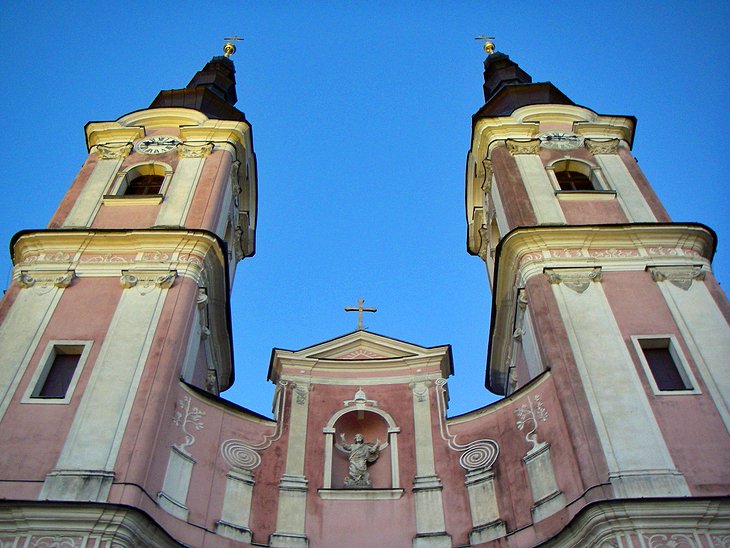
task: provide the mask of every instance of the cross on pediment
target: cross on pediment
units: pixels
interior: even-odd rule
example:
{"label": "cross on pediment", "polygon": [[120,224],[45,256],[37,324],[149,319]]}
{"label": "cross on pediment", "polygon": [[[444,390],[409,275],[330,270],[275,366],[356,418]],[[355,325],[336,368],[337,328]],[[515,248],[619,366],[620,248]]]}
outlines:
{"label": "cross on pediment", "polygon": [[364,299],[358,299],[358,307],[345,307],[344,310],[348,312],[358,311],[358,330],[363,330],[363,312],[377,312],[377,308],[368,308],[363,306],[364,302]]}

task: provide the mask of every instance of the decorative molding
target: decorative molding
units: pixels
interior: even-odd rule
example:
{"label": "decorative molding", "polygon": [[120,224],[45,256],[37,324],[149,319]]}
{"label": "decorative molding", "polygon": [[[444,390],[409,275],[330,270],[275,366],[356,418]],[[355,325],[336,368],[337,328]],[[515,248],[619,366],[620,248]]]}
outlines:
{"label": "decorative molding", "polygon": [[185,435],[185,439],[183,443],[174,445],[180,450],[184,452],[186,447],[192,446],[195,442],[195,436],[187,430],[190,427],[197,431],[205,428],[201,418],[207,414],[203,411],[196,407],[191,407],[191,396],[185,396],[177,401],[176,408],[172,421],[174,425],[180,427]]}
{"label": "decorative molding", "polygon": [[234,439],[230,439],[223,442],[221,446],[221,454],[226,463],[233,469],[239,469],[251,471],[258,467],[261,463],[261,457],[252,446],[241,440]]}
{"label": "decorative molding", "polygon": [[343,405],[346,407],[353,404],[357,407],[363,407],[367,406],[378,407],[378,402],[374,400],[367,399],[366,395],[361,386],[356,391],[353,400],[347,400],[343,401]]}
{"label": "decorative molding", "polygon": [[602,278],[601,266],[592,268],[562,268],[558,269],[546,268],[544,272],[552,284],[558,284],[562,283],[567,287],[578,293],[583,293],[589,286],[591,282],[600,282]]}
{"label": "decorative molding", "polygon": [[49,291],[54,287],[59,288],[65,288],[69,286],[75,277],[75,271],[71,270],[66,272],[50,271],[21,271],[18,281],[19,285],[23,288],[34,288],[42,293]]}
{"label": "decorative molding", "polygon": [[689,532],[685,533],[671,533],[641,534],[641,538],[646,544],[647,548],[698,548],[703,545],[698,543],[693,533]]}
{"label": "decorative molding", "polygon": [[605,140],[589,139],[585,139],[585,147],[593,154],[617,154],[620,142],[619,139],[609,139]]}
{"label": "decorative molding", "polygon": [[487,193],[491,192],[491,189],[493,173],[492,162],[488,159],[484,159],[482,164],[484,171],[484,178],[481,187],[484,192]]}
{"label": "decorative molding", "polygon": [[147,252],[142,253],[138,260],[142,262],[171,262],[171,254],[159,251]]}
{"label": "decorative molding", "polygon": [[182,158],[201,158],[207,156],[213,151],[214,144],[211,142],[200,145],[183,143],[178,144],[176,148],[178,156]]}
{"label": "decorative molding", "polygon": [[482,224],[478,231],[479,239],[479,243],[478,256],[486,262],[488,253],[489,245],[489,229],[486,224]]}
{"label": "decorative molding", "polygon": [[524,141],[519,141],[511,139],[507,139],[506,142],[508,150],[511,155],[534,154],[538,154],[540,149],[541,143],[540,139],[532,139]]}
{"label": "decorative molding", "polygon": [[295,402],[299,405],[305,405],[307,402],[308,393],[311,389],[311,385],[303,384],[292,383],[292,388],[296,398]]}
{"label": "decorative molding", "polygon": [[430,381],[418,382],[413,381],[409,383],[409,387],[412,391],[415,397],[417,402],[421,403],[426,401],[429,385],[430,387]]}
{"label": "decorative molding", "polygon": [[123,271],[120,280],[120,285],[125,289],[136,287],[141,294],[146,294],[155,288],[168,289],[173,285],[177,274],[176,270],[163,273],[151,271],[146,272],[142,271]]}
{"label": "decorative molding", "polygon": [[118,160],[126,158],[130,153],[132,149],[132,143],[126,143],[124,144],[99,144],[95,146],[95,151],[97,154],[99,160]]}
{"label": "decorative molding", "polygon": [[489,439],[481,439],[475,440],[466,444],[460,444],[456,442],[456,436],[449,432],[448,425],[444,420],[445,414],[444,410],[445,406],[445,387],[448,380],[441,378],[434,381],[438,391],[436,397],[437,403],[441,438],[446,441],[449,448],[454,451],[462,453],[459,458],[459,464],[468,472],[472,472],[476,470],[489,470],[494,464],[499,454],[499,446],[496,441]]}
{"label": "decorative molding", "polygon": [[674,285],[686,291],[690,288],[694,280],[703,281],[705,278],[705,272],[701,266],[659,266],[655,267],[646,267],[651,274],[652,278],[655,282],[668,281]]}
{"label": "decorative molding", "polygon": [[545,442],[538,443],[536,432],[538,428],[539,422],[546,422],[549,417],[549,415],[542,402],[540,395],[534,395],[534,404],[531,397],[527,395],[527,401],[513,411],[517,417],[516,425],[517,429],[521,431],[525,429],[531,422],[533,427],[529,429],[525,435],[525,440],[532,444],[528,454],[535,451],[545,444]]}

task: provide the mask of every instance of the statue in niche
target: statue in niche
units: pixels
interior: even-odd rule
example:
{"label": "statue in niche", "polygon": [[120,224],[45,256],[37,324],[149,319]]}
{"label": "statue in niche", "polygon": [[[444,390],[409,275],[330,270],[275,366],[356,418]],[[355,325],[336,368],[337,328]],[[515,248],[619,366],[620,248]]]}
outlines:
{"label": "statue in niche", "polygon": [[348,444],[343,433],[340,435],[342,440],[342,448],[349,453],[349,471],[348,475],[344,480],[345,487],[350,488],[367,488],[372,486],[367,468],[368,464],[375,462],[378,459],[381,448],[379,440],[374,443],[366,443],[361,433],[355,435],[353,444]]}

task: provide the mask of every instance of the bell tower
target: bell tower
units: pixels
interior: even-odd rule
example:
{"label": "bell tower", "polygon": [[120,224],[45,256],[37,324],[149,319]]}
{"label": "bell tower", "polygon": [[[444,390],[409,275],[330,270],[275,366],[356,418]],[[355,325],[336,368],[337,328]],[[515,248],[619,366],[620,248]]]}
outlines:
{"label": "bell tower", "polygon": [[486,384],[494,393],[510,395],[549,369],[564,402],[571,436],[587,426],[601,447],[594,459],[605,464],[605,480],[617,498],[683,496],[700,493],[709,473],[691,464],[706,458],[707,442],[693,424],[712,425],[726,443],[730,422],[730,374],[724,356],[730,348],[730,308],[713,275],[711,263],[716,244],[714,231],[694,222],[672,222],[631,154],[636,121],[632,116],[602,115],[575,103],[550,83],[533,83],[531,77],[506,55],[495,52],[484,61],[484,105],[473,117],[471,146],[467,159],[466,194],[469,252],[484,259],[493,295]]}
{"label": "bell tower", "polygon": [[160,427],[169,391],[180,379],[214,396],[233,382],[229,295],[238,261],[254,254],[256,218],[256,165],[250,125],[236,107],[235,68],[230,58],[215,57],[183,88],[161,92],[148,108],[130,113],[114,121],[88,123],[85,130],[89,155],[46,229],[20,232],[12,239],[13,281],[0,306],[0,445],[0,467],[30,481],[25,498],[47,500],[107,501],[112,489],[122,490],[125,484],[141,484],[148,473],[144,456]]}

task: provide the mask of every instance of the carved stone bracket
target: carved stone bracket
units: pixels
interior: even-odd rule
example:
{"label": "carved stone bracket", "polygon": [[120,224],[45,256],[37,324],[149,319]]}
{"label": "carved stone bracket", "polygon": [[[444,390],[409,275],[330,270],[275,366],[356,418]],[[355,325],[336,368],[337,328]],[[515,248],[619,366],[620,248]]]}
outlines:
{"label": "carved stone bracket", "polygon": [[75,277],[75,270],[61,272],[57,271],[26,271],[22,271],[18,280],[19,285],[24,288],[29,288],[34,287],[37,289],[41,289],[49,290],[54,287],[59,288],[65,288],[69,286]]}
{"label": "carved stone bracket", "polygon": [[126,158],[132,150],[132,143],[126,143],[124,144],[110,144],[104,145],[102,144],[96,145],[95,150],[100,160],[117,160]]}
{"label": "carved stone bracket", "polygon": [[201,158],[210,154],[213,149],[213,143],[208,143],[197,145],[198,144],[179,143],[176,148],[179,157],[184,158]]}
{"label": "carved stone bracket", "polygon": [[594,139],[585,139],[585,147],[594,155],[601,154],[613,154],[617,153],[620,143],[619,139],[598,140]]}
{"label": "carved stone bracket", "polygon": [[482,186],[482,190],[486,193],[488,193],[491,191],[491,187],[493,174],[493,170],[491,160],[485,159],[482,163],[484,170],[484,178]]}
{"label": "carved stone bracket", "polygon": [[144,295],[155,288],[168,289],[173,285],[177,274],[176,270],[162,273],[150,271],[146,272],[141,272],[123,271],[119,281],[123,289],[129,289],[135,287]]}
{"label": "carved stone bracket", "polygon": [[425,402],[427,397],[428,390],[430,385],[430,381],[426,381],[422,382],[413,382],[409,383],[409,387],[412,391],[415,397],[417,402]]}
{"label": "carved stone bracket", "polygon": [[690,288],[694,280],[703,281],[705,278],[705,272],[701,266],[665,266],[661,267],[647,267],[655,282],[668,281],[674,285],[686,291]]}
{"label": "carved stone bracket", "polygon": [[601,267],[593,268],[577,268],[545,269],[544,272],[552,284],[556,284],[563,283],[567,287],[578,293],[583,293],[589,286],[591,282],[600,282],[602,277]]}
{"label": "carved stone bracket", "polygon": [[530,154],[537,154],[539,153],[541,141],[538,139],[532,139],[525,141],[519,141],[511,139],[507,139],[506,142],[508,150],[511,155]]}
{"label": "carved stone bracket", "polygon": [[296,397],[295,401],[299,405],[305,405],[307,402],[308,394],[311,389],[311,385],[305,384],[292,383],[292,388],[293,392]]}
{"label": "carved stone bracket", "polygon": [[482,224],[478,231],[480,242],[478,253],[478,256],[484,261],[486,261],[488,252],[489,244],[489,229],[486,224]]}

